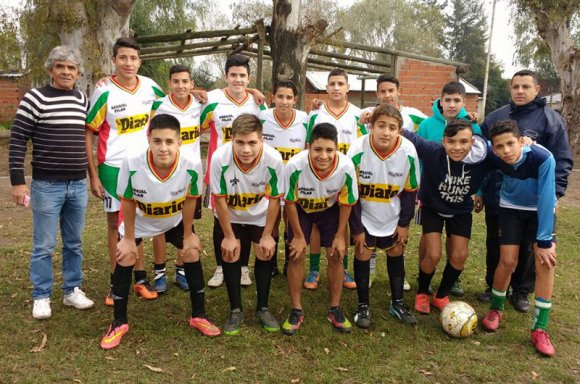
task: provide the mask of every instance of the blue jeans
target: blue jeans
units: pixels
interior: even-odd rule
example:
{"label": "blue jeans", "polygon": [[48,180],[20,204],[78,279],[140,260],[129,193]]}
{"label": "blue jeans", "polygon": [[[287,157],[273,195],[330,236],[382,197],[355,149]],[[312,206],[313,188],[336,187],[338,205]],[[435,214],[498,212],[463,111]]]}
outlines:
{"label": "blue jeans", "polygon": [[75,287],[80,287],[83,276],[81,267],[82,263],[82,243],[81,238],[85,222],[85,214],[88,196],[86,181],[58,181],[32,180],[31,187],[31,204],[33,215],[33,250],[30,263],[30,277],[33,288],[33,299],[47,298],[51,296],[53,283],[52,262],[52,254],[56,244],[57,230],[60,222],[62,245],[62,263],[63,283],[62,288],[65,294],[72,292]]}

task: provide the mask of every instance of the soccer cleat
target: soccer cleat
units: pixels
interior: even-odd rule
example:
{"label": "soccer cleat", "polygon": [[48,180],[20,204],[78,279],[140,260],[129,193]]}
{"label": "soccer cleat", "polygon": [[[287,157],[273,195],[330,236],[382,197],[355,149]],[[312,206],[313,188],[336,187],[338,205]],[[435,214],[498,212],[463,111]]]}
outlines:
{"label": "soccer cleat", "polygon": [[414,307],[415,311],[416,311],[422,314],[429,314],[430,312],[430,295],[428,294],[421,294],[421,293],[416,295]]}
{"label": "soccer cleat", "polygon": [[537,351],[542,355],[548,357],[552,357],[555,353],[555,349],[552,343],[548,334],[545,330],[539,328],[531,331],[531,341],[535,346]]}
{"label": "soccer cleat", "polygon": [[408,307],[404,304],[402,300],[398,301],[392,302],[389,309],[389,313],[399,320],[400,322],[413,325],[417,324],[417,321],[414,315],[410,312]]}
{"label": "soccer cleat", "polygon": [[113,295],[112,292],[112,288],[111,288],[105,299],[105,305],[108,306],[113,307],[114,305]]}
{"label": "soccer cleat", "polygon": [[47,319],[51,317],[51,313],[50,300],[49,298],[43,298],[39,299],[34,299],[33,304],[32,314],[33,318],[38,320]]}
{"label": "soccer cleat", "polygon": [[275,333],[280,331],[280,326],[278,322],[275,318],[271,313],[268,308],[265,307],[258,311],[257,312],[257,318],[261,325],[264,330]]}
{"label": "soccer cleat", "polygon": [[306,279],[305,278],[304,287],[306,289],[313,290],[317,289],[318,285],[319,277],[319,272],[317,271],[310,271]]}
{"label": "soccer cleat", "polygon": [[449,298],[450,297],[446,296],[442,298],[436,298],[436,292],[433,296],[432,305],[435,307],[440,311],[448,304],[449,304]]}
{"label": "soccer cleat", "polygon": [[408,282],[406,278],[404,280],[403,286],[403,290],[406,291],[410,291],[411,289],[410,283]]}
{"label": "soccer cleat", "polygon": [[188,291],[189,290],[189,286],[187,282],[187,280],[184,274],[183,274],[179,271],[177,271],[175,279],[175,283],[180,289],[184,291]]}
{"label": "soccer cleat", "polygon": [[486,290],[477,296],[477,300],[481,302],[490,302],[492,298],[492,291],[491,293],[492,288],[493,287],[489,286],[485,289]]}
{"label": "soccer cleat", "polygon": [[365,304],[360,304],[359,302],[358,307],[356,312],[354,315],[353,319],[355,323],[359,328],[366,329],[370,327],[371,323],[370,314],[370,310],[369,305]]}
{"label": "soccer cleat", "polygon": [[71,293],[65,295],[63,299],[63,304],[66,306],[71,306],[77,309],[82,309],[80,310],[92,308],[94,306],[94,302],[86,297],[85,293],[78,287],[75,287]]}
{"label": "soccer cleat", "polygon": [[134,290],[137,296],[141,297],[144,299],[149,300],[153,300],[158,298],[158,294],[155,290],[151,285],[149,281],[145,279],[142,279],[135,283],[134,288]]}
{"label": "soccer cleat", "polygon": [[350,333],[352,330],[352,326],[349,320],[345,316],[342,310],[338,307],[331,307],[328,312],[327,318],[331,323],[334,328],[340,332],[345,333]]}
{"label": "soccer cleat", "polygon": [[347,289],[353,290],[356,289],[356,283],[353,278],[349,275],[348,271],[345,270],[344,272],[343,281],[343,287]]}
{"label": "soccer cleat", "polygon": [[288,317],[282,325],[281,330],[284,334],[289,335],[294,335],[299,329],[301,325],[304,321],[304,317],[303,313],[301,309],[292,309]]}
{"label": "soccer cleat", "polygon": [[221,333],[220,329],[215,325],[204,315],[197,317],[191,317],[189,321],[189,326],[196,329],[201,333],[206,336],[211,337],[219,336]]}
{"label": "soccer cleat", "polygon": [[215,288],[219,287],[223,284],[224,280],[223,270],[221,266],[217,266],[211,279],[207,282],[208,287]]}
{"label": "soccer cleat", "polygon": [[236,309],[231,311],[228,319],[223,327],[223,331],[225,335],[231,336],[238,335],[241,330],[241,323],[243,319],[243,314],[240,309]]}
{"label": "soccer cleat", "polygon": [[453,285],[450,290],[449,293],[454,296],[459,297],[465,296],[464,295],[464,290],[460,283],[460,282],[459,278]]}
{"label": "soccer cleat", "polygon": [[501,310],[495,309],[491,309],[485,316],[482,320],[482,325],[485,330],[494,332],[498,330],[500,322],[503,317],[503,313]]}
{"label": "soccer cleat", "polygon": [[154,290],[158,293],[164,293],[168,290],[167,278],[165,274],[166,273],[161,273],[157,274],[157,272],[154,277]]}
{"label": "soccer cleat", "polygon": [[129,325],[126,323],[118,323],[115,321],[109,326],[107,333],[103,337],[100,343],[101,349],[108,350],[117,347],[120,343],[123,337],[129,330]]}
{"label": "soccer cleat", "polygon": [[241,278],[240,283],[242,287],[244,287],[251,286],[252,285],[252,281],[251,281],[249,268],[246,266],[242,266],[241,269]]}

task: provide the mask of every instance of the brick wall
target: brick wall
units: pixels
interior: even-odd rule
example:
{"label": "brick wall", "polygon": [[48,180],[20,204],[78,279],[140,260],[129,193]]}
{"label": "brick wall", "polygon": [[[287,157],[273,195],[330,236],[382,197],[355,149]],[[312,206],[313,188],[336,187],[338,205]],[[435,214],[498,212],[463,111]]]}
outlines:
{"label": "brick wall", "polygon": [[0,77],[0,122],[8,122],[13,120],[17,109],[21,99],[30,88],[30,80],[28,76],[23,77]]}

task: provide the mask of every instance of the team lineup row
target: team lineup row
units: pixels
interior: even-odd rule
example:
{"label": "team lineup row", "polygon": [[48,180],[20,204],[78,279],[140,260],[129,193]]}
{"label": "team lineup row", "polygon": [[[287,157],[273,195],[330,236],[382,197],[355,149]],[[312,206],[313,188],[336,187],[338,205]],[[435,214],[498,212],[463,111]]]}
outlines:
{"label": "team lineup row", "polygon": [[[322,245],[326,248],[330,292],[328,319],[337,330],[350,333],[351,325],[338,304],[346,275],[343,264],[348,245],[347,222],[355,245],[354,275],[360,303],[353,319],[359,327],[370,327],[369,293],[370,261],[375,248],[385,249],[392,297],[390,312],[401,321],[414,325],[415,317],[403,302],[404,271],[403,252],[419,186],[420,213],[423,232],[420,248],[419,287],[414,309],[421,314],[430,312],[430,282],[441,256],[441,232],[446,227],[448,261],[432,304],[440,309],[447,304],[449,291],[463,270],[471,228],[472,195],[497,172],[501,175],[498,213],[502,224],[500,254],[489,284],[493,308],[483,321],[485,329],[497,330],[511,274],[517,263],[520,243],[534,242],[536,266],[536,314],[531,339],[541,353],[548,355],[555,353],[545,330],[550,306],[556,252],[552,240],[553,215],[556,197],[563,195],[559,166],[563,161],[537,144],[524,146],[516,123],[504,121],[483,132],[493,143],[493,149],[480,135],[480,127],[464,119],[465,90],[458,81],[447,84],[433,107],[434,117],[428,118],[418,111],[398,105],[399,83],[394,77],[383,75],[377,81],[380,104],[371,114],[348,103],[348,78],[343,70],[333,70],[328,77],[328,101],[307,115],[293,109],[298,94],[292,82],[280,81],[273,89],[274,109],[266,110],[248,94],[249,70],[248,59],[238,55],[227,58],[225,76],[228,88],[199,95],[205,101],[199,104],[191,94],[192,80],[187,67],[173,66],[169,77],[171,94],[162,98],[160,88],[150,80],[137,75],[140,48],[130,39],[119,39],[113,52],[116,74],[94,92],[88,110],[86,100],[73,86],[79,71],[79,57],[69,52],[47,64],[53,85],[31,91],[22,101],[12,132],[10,155],[14,202],[24,204],[28,191],[18,168],[21,145],[31,135],[32,129],[74,133],[68,122],[40,120],[41,102],[59,90],[68,91],[74,100],[61,110],[64,115],[84,110],[87,129],[80,142],[86,149],[84,159],[65,159],[51,170],[55,160],[33,159],[32,203],[35,233],[31,270],[35,318],[50,317],[51,269],[38,273],[37,259],[50,263],[51,245],[38,241],[35,211],[41,209],[39,184],[48,180],[63,181],[65,189],[85,178],[77,169],[88,166],[92,193],[103,199],[108,222],[112,288],[107,300],[114,305],[114,321],[100,343],[105,350],[117,346],[128,329],[126,314],[127,300],[134,269],[137,290],[144,296],[157,294],[145,275],[139,244],[141,238],[154,236],[155,289],[165,278],[165,241],[182,250],[178,257],[178,275],[190,292],[192,307],[190,325],[210,337],[222,333],[205,315],[199,238],[190,230],[204,182],[209,188],[214,215],[214,251],[218,268],[211,280],[225,279],[231,310],[222,332],[239,334],[242,314],[240,283],[251,246],[254,242],[258,317],[265,330],[295,334],[304,319],[300,299],[307,243],[310,247],[312,267]],[[269,286],[274,266],[270,260],[277,246],[280,200],[284,200],[286,259],[285,268],[293,310],[281,327],[268,309]],[[79,270],[64,276],[65,303],[82,309],[94,305],[80,290],[80,239],[76,249],[65,253]],[[536,75],[526,70],[512,80],[511,89],[524,94],[521,105],[534,104],[538,91]],[[199,136],[204,129],[210,129],[207,172],[202,174]],[[93,132],[98,132],[97,167],[93,164]],[[319,271],[311,270],[307,279],[317,281]],[[483,209],[482,197],[476,197],[475,210]],[[44,98],[33,97],[44,89]],[[124,217],[119,225],[119,209]]]}

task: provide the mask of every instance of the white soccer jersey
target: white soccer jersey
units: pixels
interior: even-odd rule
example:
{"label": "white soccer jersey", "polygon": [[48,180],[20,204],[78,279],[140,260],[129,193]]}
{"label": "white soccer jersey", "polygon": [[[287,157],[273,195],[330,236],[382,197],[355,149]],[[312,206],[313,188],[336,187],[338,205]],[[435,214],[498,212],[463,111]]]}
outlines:
{"label": "white soccer jersey", "polygon": [[360,109],[349,102],[346,106],[339,114],[334,114],[329,108],[326,102],[319,109],[310,111],[309,118],[307,140],[309,140],[310,134],[315,125],[322,123],[331,123],[337,128],[338,134],[338,150],[344,154],[348,151],[349,146],[359,137],[367,133],[366,127],[358,122],[360,115]]}
{"label": "white soccer jersey", "polygon": [[414,191],[418,188],[420,179],[418,158],[415,148],[411,142],[400,135],[399,140],[392,151],[386,154],[380,154],[374,147],[372,141],[372,134],[360,138],[353,143],[349,149],[347,156],[351,158],[357,170],[359,194],[362,210],[362,224],[371,235],[379,237],[391,236],[395,232],[399,219],[401,209],[399,195],[404,191]]}
{"label": "white soccer jersey", "polygon": [[[135,238],[150,237],[164,233],[178,225],[182,219],[182,209],[186,198],[199,198],[202,188],[202,170],[201,161],[179,154],[168,175],[164,179],[156,170],[149,149],[139,155],[127,159],[123,162],[119,174],[117,192],[121,199],[134,200],[137,205],[135,224]],[[124,235],[124,225],[119,225],[119,232]]]}
{"label": "white soccer jersey", "polygon": [[271,146],[264,144],[263,148],[254,165],[249,170],[244,170],[234,156],[231,141],[217,149],[212,157],[211,166],[210,186],[212,194],[217,197],[225,197],[230,214],[231,223],[265,226],[269,198],[279,198],[283,196],[284,172],[282,160],[280,154]]}
{"label": "white soccer jersey", "polygon": [[[416,132],[421,122],[427,118],[425,114],[416,108],[404,106],[400,106],[399,111],[403,119],[402,127],[406,130],[412,132]],[[373,113],[375,107],[369,107],[365,109],[364,108],[363,112],[368,112]],[[366,124],[369,131],[370,131],[370,124]]]}
{"label": "white soccer jersey", "polygon": [[200,144],[200,118],[202,105],[190,95],[188,103],[180,107],[171,94],[161,99],[154,101],[151,113],[151,119],[156,114],[168,114],[177,118],[180,123],[181,129],[181,138],[182,144],[180,150],[181,153],[187,156],[192,156],[197,159],[201,159]]}
{"label": "white soccer jersey", "polygon": [[286,167],[285,188],[286,190],[285,201],[299,204],[307,213],[323,211],[332,206],[337,202],[342,205],[354,205],[358,199],[358,194],[357,183],[354,165],[348,157],[338,151],[335,160],[334,168],[330,174],[323,178],[319,175],[312,165],[308,151],[304,151],[291,158]]}
{"label": "white soccer jersey", "polygon": [[146,77],[137,76],[137,86],[132,90],[125,88],[117,82],[114,75],[104,86],[96,88],[92,96],[86,122],[89,129],[98,133],[97,159],[99,165],[103,163],[114,167],[119,168],[125,158],[142,153],[148,146],[146,133],[148,125],[152,104],[159,97],[163,97],[164,93],[154,81]]}
{"label": "white soccer jersey", "polygon": [[274,109],[268,109],[261,112],[259,117],[263,124],[263,136],[265,144],[272,145],[281,155],[285,165],[291,157],[305,149],[306,145],[306,138],[308,117],[305,112],[297,110],[293,110],[293,117],[287,124],[283,124],[277,116]]}

